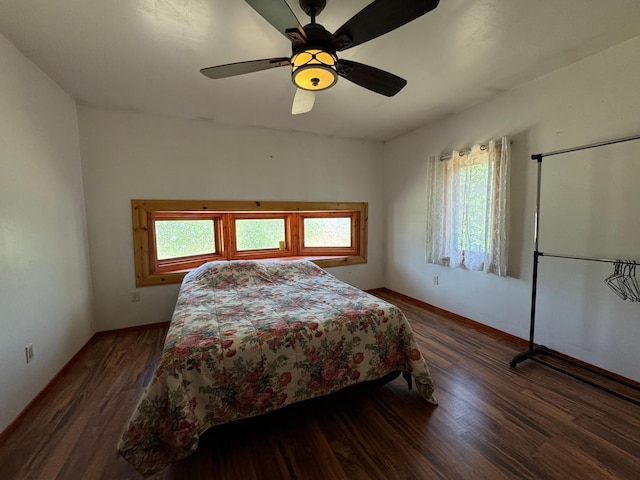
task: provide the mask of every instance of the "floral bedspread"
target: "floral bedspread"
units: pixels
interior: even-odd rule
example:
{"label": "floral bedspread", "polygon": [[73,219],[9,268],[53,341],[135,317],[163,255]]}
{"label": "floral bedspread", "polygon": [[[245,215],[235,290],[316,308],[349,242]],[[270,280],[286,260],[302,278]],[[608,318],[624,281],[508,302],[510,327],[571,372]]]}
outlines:
{"label": "floral bedspread", "polygon": [[200,434],[212,426],[269,412],[299,401],[327,394],[362,381],[378,379],[393,371],[401,371],[414,377],[417,391],[429,402],[435,403],[432,381],[425,361],[415,342],[411,328],[402,312],[396,307],[338,280],[311,262],[303,261],[284,262],[224,261],[208,263],[189,273],[183,281],[158,368],[137,407],[118,444],[119,453],[145,476],[161,470],[171,462],[186,457],[196,449]]}

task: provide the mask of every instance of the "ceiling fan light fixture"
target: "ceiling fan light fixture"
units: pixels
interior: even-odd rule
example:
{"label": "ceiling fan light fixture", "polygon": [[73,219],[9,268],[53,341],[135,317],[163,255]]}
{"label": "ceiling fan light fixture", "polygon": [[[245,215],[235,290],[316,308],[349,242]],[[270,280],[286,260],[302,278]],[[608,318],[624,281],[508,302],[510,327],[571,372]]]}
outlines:
{"label": "ceiling fan light fixture", "polygon": [[337,59],[336,55],[325,50],[317,49],[309,49],[296,53],[292,56],[290,61],[292,69],[292,82],[299,88],[304,90],[317,91],[328,89],[336,83],[338,78],[337,71]]}

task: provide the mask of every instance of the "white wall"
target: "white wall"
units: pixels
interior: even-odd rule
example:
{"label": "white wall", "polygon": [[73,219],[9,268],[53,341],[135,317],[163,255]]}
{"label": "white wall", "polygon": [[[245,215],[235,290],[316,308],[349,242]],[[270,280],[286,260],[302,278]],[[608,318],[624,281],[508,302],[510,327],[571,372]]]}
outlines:
{"label": "white wall", "polygon": [[[0,35],[0,179],[0,314],[0,431],[4,429],[85,343],[91,335],[91,288],[75,102]],[[35,358],[31,364],[26,364],[24,346],[33,342]]]}
{"label": "white wall", "polygon": [[383,284],[384,228],[382,198],[382,144],[262,129],[224,126],[207,121],[179,119],[78,107],[85,193],[98,331],[171,320],[179,285],[156,286],[140,288],[140,303],[131,303],[131,291],[135,288],[130,199],[171,199],[369,202],[369,252],[367,264],[327,269],[342,280],[364,289],[379,287]]}
{"label": "white wall", "polygon": [[[392,289],[523,338],[528,338],[530,307],[536,167],[529,155],[640,133],[640,97],[638,89],[640,74],[640,38],[637,38],[506,93],[486,103],[388,142],[384,150],[385,198],[387,221],[386,286]],[[426,157],[506,134],[514,141],[512,148],[510,277],[504,278],[425,263]],[[640,259],[640,140],[623,145],[544,159],[540,242],[540,251],[600,257]],[[536,340],[550,347],[635,380],[640,380],[640,304],[620,301],[602,282],[613,270],[609,264],[542,258],[540,262]],[[439,286],[432,285],[434,275],[439,276]]]}

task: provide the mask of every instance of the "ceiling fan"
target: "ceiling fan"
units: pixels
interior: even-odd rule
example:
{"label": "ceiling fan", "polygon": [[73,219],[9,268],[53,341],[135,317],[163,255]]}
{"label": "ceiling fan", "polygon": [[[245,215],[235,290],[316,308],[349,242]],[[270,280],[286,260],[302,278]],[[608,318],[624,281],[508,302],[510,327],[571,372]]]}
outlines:
{"label": "ceiling fan", "polygon": [[326,0],[299,0],[300,6],[312,21],[303,28],[285,0],[246,0],[262,17],[292,42],[292,56],[240,62],[204,68],[200,70],[208,78],[219,79],[285,66],[291,66],[293,83],[297,88],[291,114],[306,113],[312,109],[315,99],[315,91],[325,90],[335,84],[339,76],[374,92],[390,97],[399,92],[408,83],[405,79],[368,65],[338,58],[336,53],[366,42],[404,25],[436,8],[440,0],[375,0],[340,27],[336,32],[332,33],[316,22],[316,18],[326,6]]}

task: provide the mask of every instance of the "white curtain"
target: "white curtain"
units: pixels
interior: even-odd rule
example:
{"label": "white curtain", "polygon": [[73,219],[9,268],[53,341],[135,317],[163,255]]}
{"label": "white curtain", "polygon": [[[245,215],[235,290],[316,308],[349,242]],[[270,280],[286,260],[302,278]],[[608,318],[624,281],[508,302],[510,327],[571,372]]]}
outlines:
{"label": "white curtain", "polygon": [[451,159],[445,160],[431,156],[428,161],[427,198],[427,262],[507,276],[508,236],[508,209],[510,146],[507,138],[503,137],[498,141],[491,141],[487,144],[474,146],[467,152],[453,151]]}

